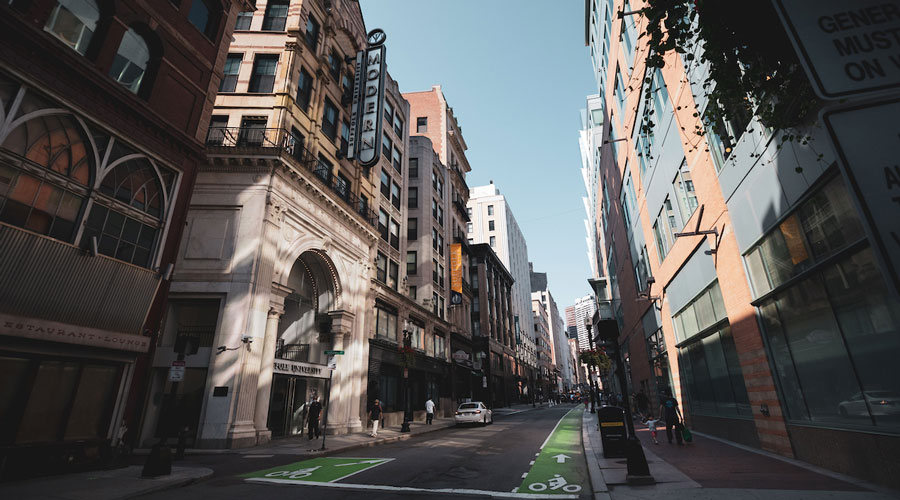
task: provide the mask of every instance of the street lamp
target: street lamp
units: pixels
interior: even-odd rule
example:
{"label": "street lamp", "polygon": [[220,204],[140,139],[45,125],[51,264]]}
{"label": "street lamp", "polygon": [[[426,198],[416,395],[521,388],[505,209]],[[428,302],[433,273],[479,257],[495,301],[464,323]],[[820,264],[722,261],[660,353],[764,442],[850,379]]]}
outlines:
{"label": "street lamp", "polygon": [[[401,427],[400,432],[405,433],[410,432],[410,422],[412,419],[412,413],[410,397],[410,391],[408,377],[409,366],[403,366],[403,385],[402,392],[404,395],[404,415]],[[404,320],[402,334],[403,332],[403,345],[406,350],[411,350],[411,336],[412,332],[409,327],[409,320]],[[404,352],[403,356],[408,356]]]}
{"label": "street lamp", "polygon": [[[593,362],[588,363],[589,375],[588,373],[591,396],[591,404],[590,413],[596,413],[597,390]],[[591,318],[585,318],[585,327],[588,335],[589,345],[591,352],[595,349],[594,345],[592,324],[591,322]]]}

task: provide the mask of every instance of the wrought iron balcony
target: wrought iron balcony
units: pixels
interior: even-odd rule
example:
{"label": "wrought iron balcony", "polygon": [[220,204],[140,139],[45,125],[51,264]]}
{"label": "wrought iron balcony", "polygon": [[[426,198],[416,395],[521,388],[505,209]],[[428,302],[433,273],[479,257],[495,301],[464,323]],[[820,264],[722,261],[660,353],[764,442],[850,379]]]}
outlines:
{"label": "wrought iron balcony", "polygon": [[285,344],[283,337],[276,340],[276,349],[275,358],[293,361],[309,362],[310,344]]}
{"label": "wrought iron balcony", "polygon": [[209,129],[206,145],[209,149],[227,148],[228,151],[217,151],[223,153],[229,152],[233,149],[262,149],[276,151],[290,158],[292,163],[313,175],[318,181],[332,192],[370,225],[377,228],[377,215],[364,198],[354,195],[347,181],[333,174],[331,166],[319,160],[303,146],[303,141],[285,129],[273,128],[230,127],[215,127]]}
{"label": "wrought iron balcony", "polygon": [[457,210],[460,214],[461,218],[467,222],[470,222],[466,205],[463,201],[459,196],[454,195],[453,205]]}

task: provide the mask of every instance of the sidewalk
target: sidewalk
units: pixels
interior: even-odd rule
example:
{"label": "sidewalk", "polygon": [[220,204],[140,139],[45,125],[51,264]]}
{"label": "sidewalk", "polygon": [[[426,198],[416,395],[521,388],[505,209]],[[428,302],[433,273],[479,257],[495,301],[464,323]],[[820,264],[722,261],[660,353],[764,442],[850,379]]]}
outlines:
{"label": "sidewalk", "polygon": [[693,442],[682,446],[667,443],[664,427],[658,434],[660,445],[653,444],[648,429],[636,421],[636,432],[642,443],[655,484],[646,486],[628,485],[625,479],[626,463],[625,458],[605,459],[602,454],[601,440],[595,415],[585,411],[584,418],[585,452],[594,456],[588,460],[592,475],[603,482],[599,486],[595,485],[595,498],[636,499],[666,498],[699,500],[716,498],[757,499],[775,500],[800,498],[813,500],[838,499],[883,500],[898,498],[899,493],[801,462],[746,448],[695,432]]}
{"label": "sidewalk", "polygon": [[[212,469],[204,467],[182,466],[177,460],[173,465],[172,475],[146,479],[141,477],[142,465],[134,465],[123,468],[34,478],[18,482],[0,483],[0,498],[8,499],[63,500],[114,500],[131,498],[154,492],[180,487],[209,478],[215,473]],[[326,456],[360,448],[407,440],[417,436],[447,429],[455,426],[454,418],[435,418],[432,425],[427,425],[423,422],[410,422],[410,433],[401,433],[399,425],[379,430],[377,438],[369,437],[371,429],[358,433],[337,436],[329,435],[325,438],[326,449],[321,451],[322,439],[309,440],[304,436],[278,439],[261,446],[230,450],[202,449],[187,449],[186,455],[232,455],[250,458],[280,455],[295,455],[301,460],[308,457]],[[514,405],[507,408],[498,408],[494,413],[499,418],[524,411],[539,410],[541,406],[533,408],[529,405]],[[148,449],[135,450],[135,462],[143,463]]]}

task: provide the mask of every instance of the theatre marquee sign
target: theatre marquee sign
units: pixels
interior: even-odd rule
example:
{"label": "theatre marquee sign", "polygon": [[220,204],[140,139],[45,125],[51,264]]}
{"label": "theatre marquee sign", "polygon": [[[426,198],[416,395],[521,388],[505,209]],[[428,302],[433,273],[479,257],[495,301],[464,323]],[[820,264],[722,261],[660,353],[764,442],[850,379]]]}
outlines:
{"label": "theatre marquee sign", "polygon": [[374,29],[367,36],[368,48],[357,53],[355,73],[350,136],[348,143],[347,157],[351,159],[356,158],[363,167],[370,167],[379,161],[382,146],[384,94],[386,67],[384,42],[387,38],[382,30]]}

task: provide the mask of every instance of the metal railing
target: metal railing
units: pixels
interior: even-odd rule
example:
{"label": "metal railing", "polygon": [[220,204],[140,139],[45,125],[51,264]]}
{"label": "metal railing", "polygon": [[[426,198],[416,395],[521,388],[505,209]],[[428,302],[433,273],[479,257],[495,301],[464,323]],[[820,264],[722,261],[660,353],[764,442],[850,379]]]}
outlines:
{"label": "metal railing", "polygon": [[310,344],[285,344],[283,338],[276,341],[276,349],[275,358],[294,361],[309,362]]}
{"label": "metal railing", "polygon": [[369,205],[366,199],[353,194],[349,182],[333,174],[332,167],[319,160],[303,146],[303,141],[285,129],[275,128],[231,127],[214,127],[209,129],[206,143],[209,148],[271,148],[287,154],[302,168],[309,172],[370,225],[377,228],[377,214]]}

